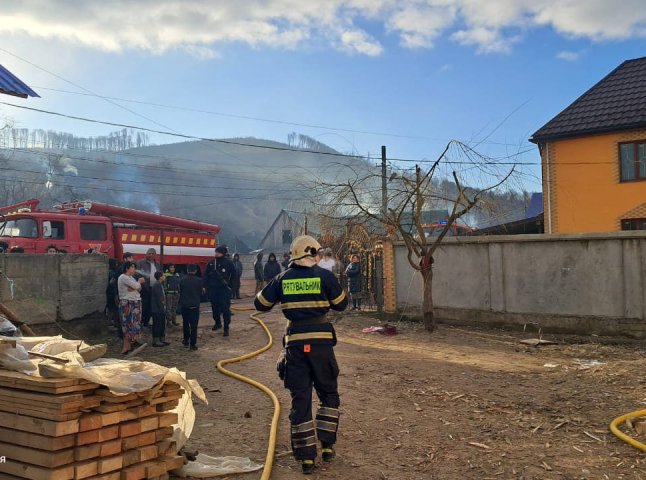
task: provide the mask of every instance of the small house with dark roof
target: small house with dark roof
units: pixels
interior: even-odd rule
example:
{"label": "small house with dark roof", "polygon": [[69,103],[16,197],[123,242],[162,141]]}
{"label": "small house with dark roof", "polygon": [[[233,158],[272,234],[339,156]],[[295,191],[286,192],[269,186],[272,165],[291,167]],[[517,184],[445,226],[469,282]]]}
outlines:
{"label": "small house with dark roof", "polygon": [[625,61],[532,135],[530,141],[538,145],[542,160],[543,198],[545,233],[609,232],[623,230],[646,230],[646,57]]}

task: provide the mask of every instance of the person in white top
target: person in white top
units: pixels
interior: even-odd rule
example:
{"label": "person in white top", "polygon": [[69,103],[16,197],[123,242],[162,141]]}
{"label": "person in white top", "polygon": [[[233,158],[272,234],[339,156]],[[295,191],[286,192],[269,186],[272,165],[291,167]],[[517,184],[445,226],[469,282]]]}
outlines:
{"label": "person in white top", "polygon": [[324,255],[324,256],[319,262],[319,267],[323,268],[330,271],[334,273],[334,268],[336,264],[336,262],[332,255],[332,252],[329,250],[327,250]]}
{"label": "person in white top", "polygon": [[141,277],[138,281],[133,278],[136,271],[136,267],[135,263],[126,261],[123,266],[123,272],[119,277],[117,282],[120,302],[119,309],[123,334],[123,344],[121,354],[128,355],[143,345],[138,342],[141,327],[141,297],[140,293],[145,280]]}

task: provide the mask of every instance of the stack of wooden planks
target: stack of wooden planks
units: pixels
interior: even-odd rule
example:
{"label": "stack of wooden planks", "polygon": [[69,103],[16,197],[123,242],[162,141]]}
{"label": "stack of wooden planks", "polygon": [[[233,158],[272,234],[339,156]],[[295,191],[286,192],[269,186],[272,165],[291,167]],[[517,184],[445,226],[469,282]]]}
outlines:
{"label": "stack of wooden planks", "polygon": [[184,390],[178,385],[169,381],[157,389],[117,396],[104,387],[81,379],[50,379],[30,376],[0,369],[0,479],[58,480],[112,480],[167,479],[170,471],[183,466],[183,457],[177,455],[175,443],[171,440],[173,424],[177,423],[177,414],[168,411],[177,406]]}

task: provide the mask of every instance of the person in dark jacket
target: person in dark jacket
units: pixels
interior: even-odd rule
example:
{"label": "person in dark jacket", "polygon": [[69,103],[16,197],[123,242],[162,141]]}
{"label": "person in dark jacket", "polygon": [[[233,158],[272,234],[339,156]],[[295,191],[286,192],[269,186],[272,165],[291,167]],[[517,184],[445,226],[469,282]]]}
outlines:
{"label": "person in dark jacket", "polygon": [[348,278],[348,289],[353,305],[352,310],[361,310],[361,291],[362,289],[361,285],[362,281],[361,268],[358,255],[354,254],[351,257],[351,262],[346,269],[346,275]]}
{"label": "person in dark jacket", "polygon": [[171,344],[165,340],[165,332],[166,322],[165,318],[166,310],[166,298],[163,284],[165,281],[165,277],[162,271],[157,271],[153,274],[156,281],[151,288],[151,312],[153,323],[152,333],[153,335],[153,347],[163,347]]}
{"label": "person in dark jacket", "polygon": [[107,318],[112,325],[117,328],[119,338],[123,338],[123,332],[121,331],[121,327],[119,315],[119,302],[117,282],[120,274],[118,267],[117,259],[111,258],[109,259],[108,280],[108,285],[106,289],[106,305],[105,312]]}
{"label": "person in dark jacket", "polygon": [[277,275],[281,273],[281,266],[277,261],[276,257],[274,253],[270,253],[267,262],[264,267],[263,272],[263,277],[265,282],[269,282]]}
{"label": "person in dark jacket", "polygon": [[151,303],[151,288],[156,282],[154,275],[156,271],[164,272],[161,265],[156,258],[157,253],[155,248],[148,248],[145,258],[137,262],[137,273],[145,278],[145,283],[141,291],[142,313],[142,326],[147,328],[151,315],[150,307]]}
{"label": "person in dark jacket", "polygon": [[171,263],[168,265],[164,275],[166,279],[164,283],[164,289],[166,296],[166,321],[168,326],[174,325],[175,326],[179,325],[176,319],[177,311],[179,300],[179,285],[181,278],[180,274],[176,270],[175,264]]}
{"label": "person in dark jacket", "polygon": [[197,265],[193,264],[189,264],[187,268],[188,275],[184,276],[180,281],[180,303],[183,322],[183,346],[190,346],[190,350],[197,350],[197,330],[199,322],[200,304],[203,287],[203,283],[202,279],[196,276],[197,270]]}
{"label": "person in dark jacket", "polygon": [[255,292],[256,293],[260,292],[264,286],[264,274],[262,261],[263,253],[259,252],[256,257],[254,264],[254,274],[256,283]]}
{"label": "person in dark jacket", "polygon": [[[322,459],[329,462],[335,457],[334,446],[338,427],[340,402],[337,381],[339,370],[333,348],[336,343],[336,333],[327,316],[329,310],[343,311],[347,305],[347,298],[333,273],[318,266],[320,244],[313,237],[305,235],[295,238],[291,245],[291,263],[286,271],[273,278],[263,290],[257,294],[254,304],[257,310],[264,311],[271,310],[275,304],[280,303],[288,323],[283,342],[285,346],[284,353],[277,366],[280,377],[291,393],[292,403],[290,414],[292,450],[296,459],[301,461],[304,474],[312,473],[317,452],[317,439],[322,443]],[[312,419],[312,387],[316,390],[320,403],[315,420]]]}
{"label": "person in dark jacket", "polygon": [[232,280],[232,286],[231,299],[240,299],[240,293],[241,279],[243,270],[243,266],[238,253],[233,254],[233,262],[234,270],[235,274]]}
{"label": "person in dark jacket", "polygon": [[229,328],[231,319],[231,315],[230,304],[231,306],[232,279],[235,274],[235,268],[232,262],[225,256],[229,250],[224,246],[221,245],[215,248],[215,258],[207,264],[204,280],[204,288],[205,288],[211,303],[214,323],[212,330],[217,330],[222,328],[221,316],[224,322],[223,336],[229,336]]}
{"label": "person in dark jacket", "polygon": [[284,253],[282,258],[281,265],[283,268],[283,270],[287,270],[289,268],[290,258],[290,257],[288,253]]}

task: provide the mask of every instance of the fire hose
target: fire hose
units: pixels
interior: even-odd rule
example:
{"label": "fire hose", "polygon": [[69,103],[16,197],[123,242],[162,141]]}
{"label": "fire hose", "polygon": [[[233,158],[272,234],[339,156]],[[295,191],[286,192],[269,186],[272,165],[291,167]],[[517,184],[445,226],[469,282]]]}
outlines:
{"label": "fire hose", "polygon": [[[225,375],[236,379],[251,385],[261,390],[272,400],[274,408],[274,412],[271,424],[267,453],[263,470],[261,480],[269,480],[271,475],[274,460],[277,432],[281,409],[279,401],[274,392],[264,385],[252,379],[226,369],[224,365],[243,361],[257,356],[271,348],[273,344],[273,338],[269,330],[263,321],[258,317],[258,313],[252,313],[249,317],[258,322],[265,332],[268,338],[268,343],[263,347],[253,352],[237,357],[221,360],[217,363],[216,368]],[[241,311],[256,311],[252,308],[247,308],[233,307],[232,310]]]}
{"label": "fire hose", "polygon": [[628,420],[638,417],[646,416],[646,410],[638,410],[623,415],[613,420],[610,424],[610,429],[613,434],[622,440],[628,443],[634,447],[646,453],[646,445],[625,434],[619,430],[618,426],[622,424]]}

